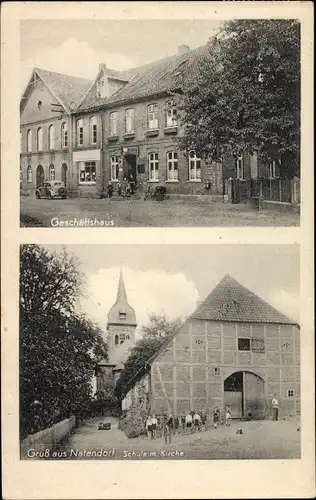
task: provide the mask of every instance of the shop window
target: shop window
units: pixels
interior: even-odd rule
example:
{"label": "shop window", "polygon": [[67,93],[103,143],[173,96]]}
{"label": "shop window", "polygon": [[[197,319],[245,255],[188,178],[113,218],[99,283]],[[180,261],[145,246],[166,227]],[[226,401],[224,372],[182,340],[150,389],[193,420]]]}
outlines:
{"label": "shop window", "polygon": [[79,183],[82,184],[95,184],[96,182],[96,162],[91,161],[93,162],[78,162],[79,179]]}

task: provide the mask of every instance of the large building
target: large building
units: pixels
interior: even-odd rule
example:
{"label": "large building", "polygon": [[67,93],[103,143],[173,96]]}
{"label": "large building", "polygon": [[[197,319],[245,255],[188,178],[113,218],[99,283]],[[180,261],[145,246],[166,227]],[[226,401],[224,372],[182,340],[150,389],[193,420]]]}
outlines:
{"label": "large building", "polygon": [[101,361],[98,365],[98,369],[96,373],[96,379],[94,385],[96,391],[102,390],[109,385],[114,386],[121,373],[124,368],[124,364],[128,357],[130,350],[135,344],[135,334],[137,325],[135,311],[128,303],[127,298],[123,275],[121,270],[120,274],[116,300],[109,312],[106,328],[106,341],[108,349],[108,361]]}
{"label": "large building", "polygon": [[222,409],[227,403],[231,408],[233,418],[268,418],[271,414],[271,401],[275,393],[279,399],[281,416],[300,414],[300,330],[298,324],[285,316],[232,278],[227,275],[176,332],[148,362],[146,366],[128,384],[122,408],[138,421],[140,416],[143,422],[148,413],[159,415],[170,413],[176,415],[193,410],[205,411],[209,416],[216,405]]}
{"label": "large building", "polygon": [[[244,179],[256,178],[265,173],[265,166],[259,166],[256,153],[239,157],[226,157],[220,162],[206,162],[200,159],[194,151],[183,152],[178,148],[177,139],[183,133],[178,113],[171,92],[178,87],[178,77],[183,73],[195,73],[198,61],[210,50],[210,42],[204,46],[191,50],[185,45],[180,46],[177,54],[143,66],[126,71],[115,71],[101,64],[95,80],[91,81],[38,69],[34,70],[21,100],[21,152],[20,173],[22,194],[32,194],[44,180],[65,180],[70,196],[99,197],[104,193],[110,181],[116,186],[123,177],[131,173],[136,178],[139,192],[143,192],[148,183],[153,186],[164,182],[169,193],[223,195],[224,180],[230,177]],[[278,171],[275,165],[267,174],[277,177]]]}

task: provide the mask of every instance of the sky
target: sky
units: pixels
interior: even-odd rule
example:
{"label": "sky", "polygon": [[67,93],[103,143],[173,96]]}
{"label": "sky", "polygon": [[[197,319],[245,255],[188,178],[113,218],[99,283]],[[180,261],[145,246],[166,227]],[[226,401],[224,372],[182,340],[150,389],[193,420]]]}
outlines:
{"label": "sky", "polygon": [[[134,308],[139,325],[138,332],[142,324],[146,324],[151,313],[164,314],[170,319],[183,318],[191,314],[199,303],[210,293],[224,276],[228,274],[292,319],[299,322],[299,284],[300,280],[299,263],[299,245],[164,245],[66,245],[66,249],[77,256],[81,262],[80,266],[85,276],[84,297],[80,302],[80,311],[85,313],[104,330],[109,310],[115,302],[120,270],[122,268],[129,304]],[[46,245],[45,249],[61,251],[61,245]]]}
{"label": "sky", "polygon": [[25,87],[34,67],[90,79],[94,79],[97,75],[99,63],[104,63],[111,69],[123,70],[144,64],[175,54],[179,45],[184,44],[192,48],[205,44],[210,36],[214,35],[220,24],[218,21],[206,20],[77,20],[32,20],[21,20],[20,29],[20,73],[21,91]]}

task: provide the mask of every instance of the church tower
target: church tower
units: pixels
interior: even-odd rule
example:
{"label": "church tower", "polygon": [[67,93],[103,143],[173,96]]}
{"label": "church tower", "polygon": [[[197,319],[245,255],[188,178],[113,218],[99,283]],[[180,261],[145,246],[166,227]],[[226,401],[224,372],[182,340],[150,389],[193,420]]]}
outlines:
{"label": "church tower", "polygon": [[125,286],[121,268],[120,274],[116,301],[110,310],[108,316],[107,327],[108,335],[107,339],[108,349],[109,363],[116,365],[116,370],[121,370],[125,362],[129,355],[129,350],[135,345],[135,332],[137,324],[135,312],[133,308],[128,304]]}

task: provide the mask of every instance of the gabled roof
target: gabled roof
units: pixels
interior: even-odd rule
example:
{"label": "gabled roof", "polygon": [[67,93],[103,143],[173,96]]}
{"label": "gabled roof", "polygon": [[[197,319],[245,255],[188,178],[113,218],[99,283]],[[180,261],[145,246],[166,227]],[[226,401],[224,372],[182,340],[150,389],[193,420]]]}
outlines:
{"label": "gabled roof", "polygon": [[186,67],[186,72],[190,71],[193,72],[196,64],[204,55],[209,54],[211,45],[207,44],[203,46],[186,52],[180,55],[175,55],[135,68],[120,73],[122,79],[128,79],[128,83],[123,87],[115,92],[112,96],[102,99],[97,97],[95,88],[91,88],[91,91],[87,93],[85,98],[76,111],[84,111],[101,106],[110,106],[170,92],[175,87],[175,78],[178,71],[182,68]]}
{"label": "gabled roof", "polygon": [[196,310],[190,317],[196,319],[215,321],[263,323],[285,324],[294,325],[297,324],[235,280],[235,279],[228,275],[226,275],[204,301],[200,304]]}
{"label": "gabled roof", "polygon": [[27,99],[27,98],[31,91],[31,87],[34,77],[41,79],[56,99],[63,107],[65,111],[69,113],[74,110],[88,89],[91,85],[91,80],[85,79],[45,70],[38,68],[34,68],[33,72],[25,91],[22,96],[21,103],[21,112]]}

